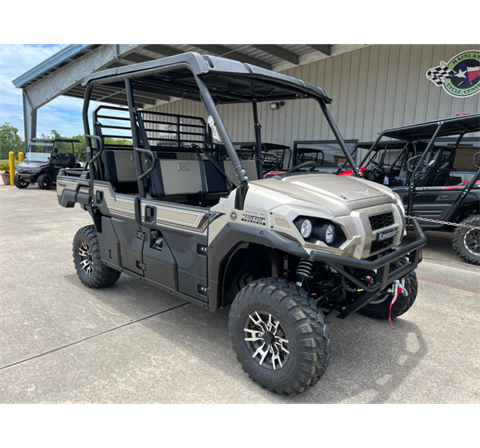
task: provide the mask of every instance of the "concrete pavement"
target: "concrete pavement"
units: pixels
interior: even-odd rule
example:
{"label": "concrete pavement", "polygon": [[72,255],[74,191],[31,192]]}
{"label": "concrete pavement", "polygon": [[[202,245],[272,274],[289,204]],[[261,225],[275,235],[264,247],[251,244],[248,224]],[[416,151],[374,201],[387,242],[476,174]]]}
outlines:
{"label": "concrete pavement", "polygon": [[243,372],[233,352],[228,334],[228,309],[213,314],[170,296],[125,275],[112,287],[100,290],[87,289],[75,275],[70,244],[78,228],[91,224],[90,216],[80,208],[64,209],[57,204],[55,190],[43,191],[34,186],[24,190],[2,185],[0,189],[0,403],[479,403],[480,396],[480,269],[462,262],[449,248],[449,234],[428,235],[429,243],[417,272],[420,282],[416,303],[409,312],[396,320],[394,332],[387,321],[378,321],[355,314],[344,321],[328,316],[332,339],[332,358],[326,374],[313,389],[294,397],[276,396],[262,389]]}

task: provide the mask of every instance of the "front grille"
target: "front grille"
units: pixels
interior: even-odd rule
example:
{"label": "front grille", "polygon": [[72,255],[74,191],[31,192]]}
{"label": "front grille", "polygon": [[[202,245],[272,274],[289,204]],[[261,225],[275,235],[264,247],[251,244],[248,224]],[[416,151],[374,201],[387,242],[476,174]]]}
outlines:
{"label": "front grille", "polygon": [[393,244],[394,237],[392,237],[382,241],[375,241],[371,243],[371,247],[370,252],[372,254],[376,252],[384,249]]}
{"label": "front grille", "polygon": [[372,230],[373,231],[387,227],[395,223],[394,222],[393,212],[389,212],[389,213],[382,214],[369,217],[370,222]]}

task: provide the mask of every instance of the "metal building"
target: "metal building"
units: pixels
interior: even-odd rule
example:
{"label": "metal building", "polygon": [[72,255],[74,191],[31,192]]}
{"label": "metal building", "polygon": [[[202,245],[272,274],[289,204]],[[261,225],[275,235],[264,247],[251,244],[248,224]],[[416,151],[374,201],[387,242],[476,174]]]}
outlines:
{"label": "metal building", "polygon": [[[448,117],[461,113],[480,113],[480,79],[473,80],[476,57],[480,71],[480,44],[458,45],[211,45],[154,45],[70,45],[38,66],[13,81],[16,87],[23,89],[25,129],[25,139],[36,137],[36,110],[60,95],[82,98],[84,91],[80,81],[91,72],[160,58],[187,51],[218,55],[281,72],[321,87],[333,101],[330,110],[344,138],[365,141],[374,140],[379,132],[385,128]],[[330,140],[334,138],[327,124],[321,120],[321,113],[317,105],[309,100],[288,102],[277,110],[272,110],[267,102],[259,105],[259,117],[262,124],[262,141],[292,146],[295,141]],[[233,141],[254,141],[252,109],[248,104],[239,106],[223,105],[219,109]],[[191,101],[174,99],[163,95],[147,98],[136,92],[136,102],[146,110],[205,116],[202,105]],[[469,68],[472,79],[470,89],[458,89],[457,95],[445,88],[445,75],[453,64],[461,60],[470,54]],[[93,98],[119,105],[126,104],[126,95],[97,88]],[[466,72],[460,68],[457,74],[464,77]]]}

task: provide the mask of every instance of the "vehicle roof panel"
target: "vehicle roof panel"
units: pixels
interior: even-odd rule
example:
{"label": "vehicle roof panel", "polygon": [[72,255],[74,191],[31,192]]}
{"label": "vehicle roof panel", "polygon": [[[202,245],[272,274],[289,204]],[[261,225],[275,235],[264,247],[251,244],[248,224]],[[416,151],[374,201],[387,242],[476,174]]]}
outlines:
{"label": "vehicle roof panel", "polygon": [[111,69],[91,74],[84,79],[83,85],[93,82],[100,84],[108,84],[120,90],[124,90],[124,85],[120,81],[124,76],[134,80],[134,88],[166,95],[200,101],[200,95],[198,87],[195,81],[195,76],[201,76],[205,81],[214,100],[218,103],[233,103],[255,101],[273,101],[293,99],[305,97],[315,97],[323,99],[327,103],[331,103],[330,99],[321,88],[292,77],[249,64],[214,56],[202,55],[198,53],[190,52],[160,59]]}
{"label": "vehicle roof panel", "polygon": [[476,132],[480,130],[480,114],[471,114],[469,115],[441,119],[388,129],[381,132],[380,135],[383,137],[389,137],[411,141],[412,140],[429,139],[434,135],[439,123],[444,122],[438,136],[439,137],[458,134],[463,132],[470,133]]}

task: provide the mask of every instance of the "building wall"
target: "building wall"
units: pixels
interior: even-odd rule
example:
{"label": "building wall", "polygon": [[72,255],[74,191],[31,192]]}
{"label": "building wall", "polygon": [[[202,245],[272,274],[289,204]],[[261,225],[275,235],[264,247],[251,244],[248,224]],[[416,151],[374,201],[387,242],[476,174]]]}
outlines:
{"label": "building wall", "polygon": [[[464,99],[453,98],[426,78],[427,69],[438,66],[441,60],[447,62],[458,53],[468,50],[480,50],[480,44],[465,45],[374,45],[282,72],[321,87],[333,101],[329,108],[344,138],[365,141],[374,140],[381,130],[392,127],[453,116],[457,113],[480,113],[480,94]],[[312,100],[287,101],[285,106],[279,110],[271,111],[266,103],[259,104],[259,118],[262,125],[262,141],[290,145],[296,140],[329,140],[334,138],[317,104]],[[254,141],[252,109],[250,104],[220,106],[219,110],[233,141]],[[205,116],[202,104],[182,99],[163,106],[156,106],[154,110],[166,112]]]}

